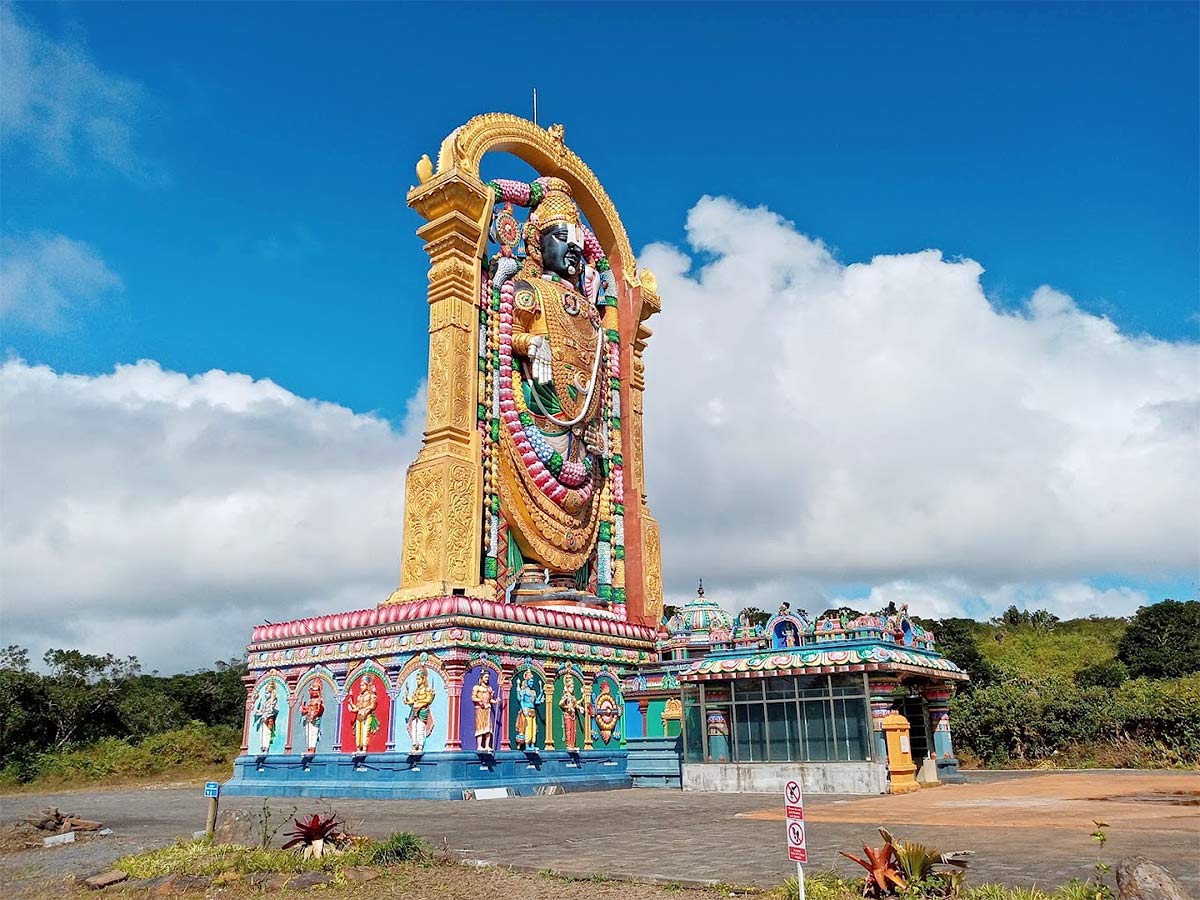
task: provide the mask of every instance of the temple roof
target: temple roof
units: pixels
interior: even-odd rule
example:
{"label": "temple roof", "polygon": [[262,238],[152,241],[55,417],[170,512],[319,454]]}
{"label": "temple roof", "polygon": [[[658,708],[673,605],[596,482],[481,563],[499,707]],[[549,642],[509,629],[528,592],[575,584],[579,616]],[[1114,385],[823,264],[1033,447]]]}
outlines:
{"label": "temple roof", "polygon": [[787,674],[794,675],[870,671],[895,671],[922,674],[953,680],[967,680],[968,676],[956,664],[937,653],[913,647],[896,646],[874,641],[768,650],[748,653],[717,653],[694,662],[679,674],[682,681],[696,681]]}
{"label": "temple roof", "polygon": [[702,581],[698,588],[697,597],[680,608],[666,623],[667,639],[659,643],[668,646],[710,646],[714,644],[727,643],[731,640],[733,628],[733,618],[715,601],[705,597]]}

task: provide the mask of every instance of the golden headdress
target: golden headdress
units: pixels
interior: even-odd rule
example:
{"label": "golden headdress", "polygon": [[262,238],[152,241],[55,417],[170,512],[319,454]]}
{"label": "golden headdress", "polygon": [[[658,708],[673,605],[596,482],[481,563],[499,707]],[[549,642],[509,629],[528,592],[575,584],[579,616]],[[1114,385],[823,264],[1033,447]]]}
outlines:
{"label": "golden headdress", "polygon": [[558,177],[546,177],[542,182],[544,194],[531,216],[541,232],[558,223],[569,223],[578,227],[582,225],[578,209],[572,198],[571,190],[568,183]]}

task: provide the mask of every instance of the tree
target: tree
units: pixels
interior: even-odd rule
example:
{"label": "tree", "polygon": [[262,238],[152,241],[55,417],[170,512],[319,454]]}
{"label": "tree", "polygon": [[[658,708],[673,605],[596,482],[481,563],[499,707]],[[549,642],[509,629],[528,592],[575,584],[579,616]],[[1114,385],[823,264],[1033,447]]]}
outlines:
{"label": "tree", "polygon": [[1125,664],[1131,677],[1168,678],[1179,677],[1200,671],[1200,601],[1192,600],[1183,602],[1167,599],[1153,605],[1139,608],[1118,644],[1118,659]]}
{"label": "tree", "polygon": [[979,649],[975,635],[976,624],[973,620],[964,618],[949,618],[928,622],[917,620],[934,633],[936,650],[970,675],[971,681],[962,689],[970,690],[993,683],[997,678],[997,674],[993,666],[984,658]]}
{"label": "tree", "polygon": [[748,607],[743,609],[741,614],[744,620],[748,622],[751,626],[765,625],[767,621],[771,618],[771,614],[768,612],[756,607]]}
{"label": "tree", "polygon": [[53,742],[56,748],[122,733],[119,708],[121,695],[140,671],[140,665],[135,657],[119,659],[111,654],[100,656],[73,650],[51,649],[43,657],[51,673],[43,680],[47,690],[47,701],[54,728]]}

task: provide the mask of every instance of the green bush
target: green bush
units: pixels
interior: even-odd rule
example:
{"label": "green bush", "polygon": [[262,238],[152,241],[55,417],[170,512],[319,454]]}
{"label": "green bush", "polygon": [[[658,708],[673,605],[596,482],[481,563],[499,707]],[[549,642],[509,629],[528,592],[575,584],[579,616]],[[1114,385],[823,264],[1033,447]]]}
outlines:
{"label": "green bush", "polygon": [[1083,688],[1090,687],[1097,687],[1114,689],[1119,687],[1128,680],[1128,673],[1124,664],[1118,660],[1113,659],[1088,666],[1076,672],[1074,678],[1076,685]]}
{"label": "green bush", "polygon": [[137,744],[117,738],[106,738],[83,747],[40,754],[28,765],[18,770],[6,767],[4,777],[5,782],[62,781],[88,781],[156,775],[171,769],[181,768],[188,769],[204,768],[230,762],[240,748],[240,732],[224,725],[208,726],[193,721],[186,727],[154,735]]}
{"label": "green bush", "polygon": [[375,865],[391,865],[406,862],[428,862],[432,859],[427,844],[411,832],[397,832],[381,841],[373,844],[366,851],[368,861]]}

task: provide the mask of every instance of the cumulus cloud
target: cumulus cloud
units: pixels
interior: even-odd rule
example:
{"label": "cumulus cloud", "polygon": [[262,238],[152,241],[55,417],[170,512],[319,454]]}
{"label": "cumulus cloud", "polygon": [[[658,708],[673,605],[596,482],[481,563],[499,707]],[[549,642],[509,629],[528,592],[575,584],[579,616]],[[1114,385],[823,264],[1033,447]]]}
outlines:
{"label": "cumulus cloud", "polygon": [[109,73],[97,65],[81,42],[55,40],[45,34],[8,2],[0,3],[0,139],[5,147],[18,144],[29,148],[40,163],[58,171],[74,172],[81,162],[96,164],[138,180],[160,181],[162,175],[135,148],[135,127],[146,102],[145,90],[138,82]]}
{"label": "cumulus cloud", "polygon": [[792,591],[818,605],[829,583],[876,583],[879,597],[920,589],[928,599],[910,606],[947,614],[1016,602],[1089,612],[1128,607],[1138,598],[1095,590],[1085,579],[1107,572],[1147,578],[1195,571],[1198,563],[1200,490],[1200,359],[1196,345],[1124,334],[1108,319],[1087,313],[1061,292],[1042,286],[1017,313],[992,306],[980,285],[981,265],[970,259],[951,260],[934,249],[844,265],[821,243],[766,209],[750,209],[724,198],[704,197],[688,214],[688,252],[660,244],[647,247],[640,260],[657,274],[664,305],[647,352],[646,463],[650,501],[663,526],[665,574],[672,600],[690,596],[697,575],[741,601]]}
{"label": "cumulus cloud", "polygon": [[56,331],[63,328],[74,311],[122,292],[123,283],[119,276],[111,271],[101,256],[89,245],[62,235],[41,233],[25,237],[5,237],[0,254],[0,316],[41,330]]}
{"label": "cumulus cloud", "polygon": [[404,469],[419,448],[423,399],[412,400],[413,420],[398,431],[378,417],[297,396],[270,381],[219,371],[188,377],[145,360],[98,376],[71,375],[12,359],[0,367],[1,423],[5,439],[3,543],[0,559],[4,582],[4,641],[23,643],[40,654],[48,645],[137,654],[146,666],[176,671],[242,652],[253,623],[376,604],[394,588],[398,578]]}

